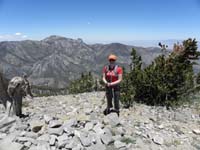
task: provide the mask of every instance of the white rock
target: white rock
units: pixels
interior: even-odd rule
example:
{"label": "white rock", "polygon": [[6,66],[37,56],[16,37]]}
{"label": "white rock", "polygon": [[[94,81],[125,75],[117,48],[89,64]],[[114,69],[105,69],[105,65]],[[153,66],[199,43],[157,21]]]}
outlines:
{"label": "white rock", "polygon": [[73,118],[73,119],[68,120],[64,122],[63,126],[66,127],[68,127],[69,128],[77,125],[77,120]]}
{"label": "white rock", "polygon": [[74,131],[75,131],[73,128],[69,127],[64,127],[64,132],[68,134],[68,136],[73,136],[74,135]]}
{"label": "white rock", "polygon": [[114,141],[118,141],[122,140],[122,136],[120,135],[114,135],[116,136],[112,136],[112,137]]}
{"label": "white rock", "polygon": [[53,135],[50,135],[50,139],[49,142],[50,146],[54,146],[56,141],[57,136]]}
{"label": "white rock", "polygon": [[87,148],[87,150],[106,150],[106,146],[105,145],[101,143],[96,143],[98,144],[95,144]]}
{"label": "white rock", "polygon": [[163,145],[164,141],[162,137],[159,135],[157,135],[153,137],[154,144],[155,143],[161,145]]}
{"label": "white rock", "polygon": [[114,144],[114,146],[118,149],[125,147],[126,147],[126,144],[120,141],[115,141]]}
{"label": "white rock", "polygon": [[16,141],[21,142],[30,142],[34,144],[37,144],[35,139],[34,139],[27,137],[18,137],[17,136]]}
{"label": "white rock", "polygon": [[37,138],[38,141],[44,141],[48,142],[50,138],[50,135],[48,134],[44,134]]}
{"label": "white rock", "polygon": [[113,143],[112,135],[106,134],[102,134],[101,137],[102,142],[106,145],[109,145],[112,141]]}
{"label": "white rock", "polygon": [[35,139],[38,137],[38,134],[34,132],[26,132],[24,136],[27,137]]}
{"label": "white rock", "polygon": [[81,144],[77,144],[79,145],[75,145],[77,146],[71,149],[73,150],[83,150],[84,149],[82,145]]}
{"label": "white rock", "polygon": [[160,129],[164,129],[164,125],[162,124],[157,127]]}
{"label": "white rock", "polygon": [[65,148],[70,149],[72,149],[76,147],[77,145],[81,144],[80,141],[80,139],[76,136],[75,136],[70,140],[69,144],[67,144],[66,143]]}
{"label": "white rock", "polygon": [[90,115],[93,111],[91,108],[87,108],[85,109],[84,110],[84,111],[86,115]]}
{"label": "white rock", "polygon": [[58,137],[57,136],[58,143],[58,147],[61,148],[65,147],[66,144],[69,144],[69,138],[67,134],[64,134],[62,135]]}
{"label": "white rock", "polygon": [[104,134],[105,132],[102,128],[103,125],[99,123],[95,125],[93,129],[98,135]]}
{"label": "white rock", "polygon": [[48,124],[52,119],[53,121],[53,117],[46,115],[43,116],[43,117],[45,121],[45,123],[47,123]]}
{"label": "white rock", "polygon": [[29,150],[37,150],[37,147],[33,145],[32,145]]}
{"label": "white rock", "polygon": [[63,130],[64,131],[62,126],[58,128],[48,128],[48,133],[51,135],[55,135],[59,136],[63,134]]}
{"label": "white rock", "polygon": [[44,121],[38,120],[33,120],[30,122],[30,126],[32,131],[37,133],[38,132],[39,132],[45,123]]}
{"label": "white rock", "polygon": [[26,142],[25,141],[24,146],[29,147],[33,144],[30,142]]}
{"label": "white rock", "polygon": [[10,125],[16,122],[16,119],[15,118],[4,116],[6,117],[3,117],[0,121],[0,129]]}
{"label": "white rock", "polygon": [[5,133],[0,133],[0,140],[6,137],[8,135]]}
{"label": "white rock", "polygon": [[56,146],[51,146],[51,150],[57,150]]}
{"label": "white rock", "polygon": [[198,129],[193,129],[193,133],[194,133],[198,135],[200,135],[200,130]]}
{"label": "white rock", "polygon": [[80,138],[81,134],[81,132],[77,130],[75,130],[74,133],[74,135]]}
{"label": "white rock", "polygon": [[51,120],[49,123],[49,127],[52,128],[57,128],[61,126],[63,122],[59,120]]}
{"label": "white rock", "polygon": [[48,143],[44,142],[45,143],[38,143],[37,148],[36,150],[51,150],[50,145]]}
{"label": "white rock", "polygon": [[113,127],[114,127],[120,124],[119,118],[117,114],[115,113],[110,113],[109,115],[105,116],[104,120],[105,124],[109,124]]}
{"label": "white rock", "polygon": [[91,144],[92,141],[90,137],[88,137],[81,135],[80,138],[80,140],[83,146],[85,147],[89,147],[92,143]]}
{"label": "white rock", "polygon": [[94,125],[93,124],[92,122],[88,122],[88,124],[87,122],[84,129],[87,131],[92,130]]}
{"label": "white rock", "polygon": [[[23,147],[25,146],[21,144],[15,142],[9,143],[6,144],[4,143],[4,144],[0,144],[0,150],[22,150]],[[5,144],[5,145],[4,144]]]}

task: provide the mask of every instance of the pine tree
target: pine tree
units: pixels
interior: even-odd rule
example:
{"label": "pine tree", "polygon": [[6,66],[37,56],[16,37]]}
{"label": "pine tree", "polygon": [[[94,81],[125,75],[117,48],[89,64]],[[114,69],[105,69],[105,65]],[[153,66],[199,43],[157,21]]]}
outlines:
{"label": "pine tree", "polygon": [[141,67],[142,62],[141,57],[137,56],[134,48],[131,53],[131,58],[132,62],[130,65],[130,72],[124,74],[124,78],[122,92],[123,90],[122,97],[122,103],[127,104],[127,102],[130,107],[133,101],[142,102],[151,105],[164,105],[168,107],[171,106],[178,105],[181,101],[179,100],[189,94],[194,87],[194,78],[193,67],[194,63],[190,60],[198,59],[199,53],[197,50],[197,43],[195,39],[190,39],[183,41],[183,44],[175,44],[174,47],[173,52],[167,56],[163,54],[154,59],[154,61],[150,65],[143,69]]}

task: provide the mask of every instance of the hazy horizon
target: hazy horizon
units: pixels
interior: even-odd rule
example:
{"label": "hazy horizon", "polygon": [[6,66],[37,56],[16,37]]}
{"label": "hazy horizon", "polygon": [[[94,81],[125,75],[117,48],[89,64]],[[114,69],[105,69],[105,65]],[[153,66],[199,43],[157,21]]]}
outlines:
{"label": "hazy horizon", "polygon": [[[160,42],[167,45],[169,49],[172,49],[173,48],[173,44],[179,42],[177,43],[182,43],[183,40],[187,40],[185,39],[174,39],[158,40],[140,40],[124,41],[102,41],[104,40],[98,41],[89,41],[84,39],[80,37],[67,37],[60,35],[55,35],[58,36],[64,37],[66,38],[77,39],[81,39],[87,44],[103,44],[118,43],[134,46],[142,47],[146,48],[147,47],[158,47],[158,43]],[[39,41],[54,35],[50,35],[41,39],[29,39],[31,38],[16,39],[0,40],[0,42],[9,41],[19,41],[30,40]],[[200,44],[198,40],[198,44],[200,47]],[[198,48],[199,50],[199,47]]]}
{"label": "hazy horizon", "polygon": [[0,0],[0,16],[1,20],[0,29],[0,41],[17,41],[29,39],[34,40],[40,40],[51,35],[58,35],[74,39],[81,38],[88,43],[107,43],[118,42],[126,44],[135,44],[141,46],[154,46],[156,41],[167,41],[171,39],[180,40],[184,40],[188,38],[195,38],[200,42],[200,32],[199,28],[200,24],[200,11],[200,0],[171,0],[160,2],[160,0],[150,0],[152,1],[138,0],[133,1],[131,0],[108,0],[110,1],[103,0],[99,1],[89,0],[67,0],[69,1],[61,0],[57,1],[41,0]]}

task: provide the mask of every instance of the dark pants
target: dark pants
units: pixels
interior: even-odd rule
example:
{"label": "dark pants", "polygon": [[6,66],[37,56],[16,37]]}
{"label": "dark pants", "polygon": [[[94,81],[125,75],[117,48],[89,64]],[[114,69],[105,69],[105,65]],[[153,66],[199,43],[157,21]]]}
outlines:
{"label": "dark pants", "polygon": [[108,110],[113,107],[112,99],[113,100],[114,98],[114,108],[117,113],[119,113],[119,108],[120,108],[119,104],[120,94],[120,86],[118,85],[111,87],[106,87],[106,91],[107,103],[107,108]]}

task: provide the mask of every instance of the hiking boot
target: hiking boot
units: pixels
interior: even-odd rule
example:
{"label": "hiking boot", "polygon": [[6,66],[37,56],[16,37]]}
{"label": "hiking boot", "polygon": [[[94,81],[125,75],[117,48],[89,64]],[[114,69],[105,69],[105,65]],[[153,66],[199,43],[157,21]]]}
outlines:
{"label": "hiking boot", "polygon": [[120,110],[112,109],[109,111],[112,112],[117,113],[118,117],[119,117],[120,112],[118,111]]}
{"label": "hiking boot", "polygon": [[21,118],[25,118],[29,116],[30,115],[21,114],[17,117]]}
{"label": "hiking boot", "polygon": [[107,108],[103,111],[104,115],[107,115],[111,112],[109,108]]}

